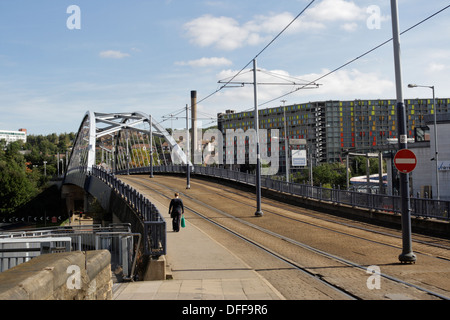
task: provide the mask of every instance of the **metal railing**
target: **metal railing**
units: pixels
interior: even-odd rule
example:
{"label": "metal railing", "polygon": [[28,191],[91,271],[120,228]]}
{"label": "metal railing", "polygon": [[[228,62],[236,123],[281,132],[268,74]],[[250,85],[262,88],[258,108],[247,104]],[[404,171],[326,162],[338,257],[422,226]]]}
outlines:
{"label": "metal railing", "polygon": [[[397,196],[378,194],[364,193],[353,191],[320,187],[276,180],[263,176],[261,179],[261,187],[310,199],[330,202],[336,205],[345,205],[357,208],[373,209],[374,210],[388,212],[396,214],[401,214],[401,197]],[[418,217],[429,218],[450,221],[450,201],[427,199],[411,197],[411,215]],[[230,180],[249,185],[255,185],[255,176],[256,175],[217,167],[208,167],[195,165],[192,171],[196,174],[220,178]],[[153,173],[186,173],[186,166],[153,166]],[[130,169],[130,174],[141,174],[150,172],[150,167],[142,167]],[[122,171],[117,174],[126,174],[126,172]]]}
{"label": "metal railing", "polygon": [[112,224],[108,227],[102,227],[99,225],[80,225],[53,227],[48,228],[0,233],[0,272],[27,261],[41,254],[50,253],[75,251],[108,250],[111,254],[111,265],[114,270],[120,269],[123,279],[132,279],[135,275],[135,270],[138,252],[142,237],[140,233],[132,233],[129,224]]}
{"label": "metal railing", "polygon": [[16,237],[2,237],[0,240],[0,272],[2,272],[28,261],[37,256],[42,254],[71,251],[71,237],[61,237],[57,238],[51,237],[28,238]]}
{"label": "metal railing", "polygon": [[141,223],[143,228],[143,238],[144,254],[154,256],[166,255],[166,223],[159,211],[151,202],[136,190],[130,186],[124,183],[113,175],[105,171],[103,168],[93,167],[91,174],[104,182],[120,196],[133,210],[135,212]]}

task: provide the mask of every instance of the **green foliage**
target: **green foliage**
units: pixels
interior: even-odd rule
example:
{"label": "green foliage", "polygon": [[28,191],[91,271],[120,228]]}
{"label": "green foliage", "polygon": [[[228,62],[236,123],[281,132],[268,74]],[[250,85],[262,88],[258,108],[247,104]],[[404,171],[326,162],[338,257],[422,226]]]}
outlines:
{"label": "green foliage", "polygon": [[33,178],[27,171],[25,159],[22,154],[19,153],[22,142],[18,141],[10,144],[5,148],[7,149],[0,152],[0,213],[10,213],[16,208],[24,204],[38,192]]}
{"label": "green foliage", "polygon": [[[322,185],[323,187],[330,188],[339,186],[342,188],[346,187],[346,167],[345,163],[323,163],[313,168],[314,185],[317,186]],[[354,158],[353,163],[349,167],[349,178],[357,176],[365,176],[367,167],[367,158],[360,156]],[[309,180],[309,169],[297,173],[292,177],[295,182],[302,183],[307,183]],[[369,158],[369,170],[370,174],[377,174],[379,165],[377,158]],[[386,172],[386,164],[384,161],[383,166],[383,172]]]}
{"label": "green foliage", "polygon": [[323,184],[322,185],[336,186],[340,185],[341,186],[346,186],[346,171],[345,173],[346,168],[344,164],[340,163],[334,163],[332,164],[323,164],[314,168],[313,170],[314,184],[317,185]]}
{"label": "green foliage", "polygon": [[[29,135],[26,143],[19,141],[6,145],[5,141],[0,141],[0,214],[8,214],[13,212],[28,202],[45,188],[50,178],[57,173],[57,153],[65,154],[71,146],[76,134],[63,134],[57,135],[56,133],[46,136],[39,135],[37,136]],[[44,161],[46,162],[44,175]]]}

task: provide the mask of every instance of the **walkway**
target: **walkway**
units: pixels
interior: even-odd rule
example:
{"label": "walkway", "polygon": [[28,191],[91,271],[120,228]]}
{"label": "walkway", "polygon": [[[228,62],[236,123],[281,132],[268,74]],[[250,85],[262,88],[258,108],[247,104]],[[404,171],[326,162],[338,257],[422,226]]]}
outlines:
{"label": "walkway", "polygon": [[144,194],[157,206],[167,222],[167,250],[166,261],[173,279],[162,281],[141,281],[116,285],[113,299],[118,300],[284,300],[284,298],[273,286],[260,276],[240,259],[234,255],[227,249],[193,225],[186,221],[186,227],[179,232],[172,232],[171,227],[171,219],[168,214],[168,205],[156,201],[148,195]]}

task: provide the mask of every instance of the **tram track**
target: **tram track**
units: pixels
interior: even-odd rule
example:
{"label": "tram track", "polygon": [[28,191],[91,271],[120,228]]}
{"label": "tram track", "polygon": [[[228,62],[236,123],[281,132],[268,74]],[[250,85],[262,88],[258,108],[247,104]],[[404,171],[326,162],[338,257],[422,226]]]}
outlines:
{"label": "tram track", "polygon": [[[354,221],[350,222],[344,222],[336,218],[326,218],[322,215],[314,214],[309,214],[307,210],[303,209],[298,215],[306,216],[329,223],[346,227],[383,236],[385,236],[397,239],[402,239],[401,234],[393,234],[392,232],[375,230],[373,225],[366,227],[360,225],[367,225],[360,222],[358,226]],[[395,248],[401,249],[400,246],[369,239],[350,233],[304,221],[298,218],[278,213],[273,210],[267,209],[263,211],[282,218],[287,219],[315,227],[324,229],[361,240],[377,243]],[[450,241],[444,240],[440,240],[446,244],[417,239],[416,238],[412,239],[413,244],[419,244],[440,249],[448,250],[449,254],[448,256],[442,256],[430,254],[416,249],[415,253],[426,255],[440,259],[450,261]],[[218,193],[217,195],[240,204],[252,207],[255,205],[251,204],[245,202],[230,198]],[[245,194],[240,193],[227,189],[226,192],[234,194],[252,201],[253,199]],[[276,200],[278,208],[287,208],[287,210],[292,210],[292,206],[287,206]],[[274,200],[262,200],[262,205],[273,206]],[[425,239],[430,237],[421,235],[420,237]]]}
{"label": "tram track", "polygon": [[[365,227],[360,225],[369,225],[360,221],[357,226],[355,221],[345,222],[336,217],[334,218],[325,218],[323,214],[311,214],[312,210],[302,208],[302,212],[297,215],[308,216],[320,220],[354,229],[358,229],[363,231],[399,239],[403,236],[399,234],[393,234],[392,232],[375,230],[373,224]],[[445,249],[450,251],[450,240],[439,239],[444,244],[436,243],[436,238],[433,238],[433,242],[425,240],[416,239],[412,239],[413,243],[422,244],[437,248]],[[273,206],[275,202],[278,208],[287,208],[287,210],[292,210],[293,205],[287,205],[275,200],[267,199],[262,199],[262,205],[266,205]],[[272,214],[283,218],[288,219],[302,223],[308,223],[299,219],[281,214],[269,209],[263,212]],[[245,198],[251,201],[256,200],[243,193],[239,193],[229,188],[223,188],[220,190],[225,190],[227,193],[236,195],[242,198]],[[229,200],[231,200],[237,203],[252,207],[254,203],[250,204],[239,200],[230,198],[218,193],[217,195]],[[204,181],[202,181],[202,185],[208,184],[209,187],[215,188],[212,184]],[[450,260],[450,256],[448,257],[436,257],[441,259]],[[424,235],[419,236],[424,239],[431,238]],[[338,233],[342,233],[342,231],[329,229]],[[322,226],[314,225],[315,227],[326,228]],[[348,233],[346,234],[350,236],[358,237]],[[309,223],[310,225],[314,224]]]}
{"label": "tram track", "polygon": [[[181,193],[184,198],[188,201],[192,201],[193,205],[186,205],[186,208],[197,216],[217,226],[239,238],[263,250],[303,272],[311,276],[337,291],[341,292],[346,298],[355,299],[365,299],[357,293],[347,289],[342,284],[338,284],[328,279],[333,279],[329,276],[324,276],[319,273],[324,271],[324,267],[318,267],[314,268],[304,263],[299,263],[295,258],[270,247],[266,244],[273,242],[283,242],[285,247],[291,247],[290,249],[284,248],[285,252],[303,250],[320,256],[324,259],[332,260],[333,268],[349,268],[356,269],[364,273],[368,273],[368,267],[340,256],[309,245],[285,235],[279,233],[257,224],[231,214],[194,197],[186,192],[180,192],[178,186],[174,188],[157,182],[156,181],[138,177],[132,177],[133,184],[137,184],[141,187],[150,189],[154,192],[167,199],[171,199],[171,193],[176,191]],[[389,274],[380,272],[379,276],[386,280],[399,285],[415,289],[433,298],[442,299],[449,299],[446,295],[439,293],[416,284],[405,281]],[[291,219],[293,223],[306,223],[302,221],[281,215],[275,212],[270,213],[275,214],[280,217]],[[214,214],[210,216],[192,207],[202,207],[206,211]],[[322,227],[328,232],[338,232],[338,231]],[[231,221],[240,225],[238,228],[232,225]],[[378,245],[388,245],[373,241],[371,242]],[[248,236],[256,231],[259,235]],[[239,201],[235,199],[231,199],[228,195],[227,200]],[[235,195],[246,197],[245,195],[235,193]],[[241,200],[241,205],[249,205]],[[312,227],[313,223],[307,223],[308,227]],[[358,236],[359,240],[368,240]],[[265,239],[263,243],[257,239]],[[358,278],[363,278],[360,272]],[[253,230],[253,231],[244,230],[245,228]],[[337,262],[341,267],[336,266]],[[347,234],[346,236],[356,236]],[[166,191],[157,190],[158,188]],[[269,212],[266,208],[265,212]],[[315,270],[322,270],[318,272]]]}
{"label": "tram track", "polygon": [[[288,210],[297,214],[297,216],[307,216],[328,223],[375,234],[382,236],[385,236],[397,239],[403,239],[399,230],[397,234],[393,234],[392,231],[388,231],[383,228],[383,231],[375,230],[374,225],[369,225],[365,223],[352,221],[348,221],[348,219],[341,218],[336,217],[332,218],[325,218],[324,215],[316,212],[312,215],[312,210],[302,208],[301,212],[295,212],[292,205],[287,205],[275,200],[267,199],[261,201],[263,205],[274,207],[274,203],[277,208]],[[309,225],[316,228],[320,228],[358,239],[377,243],[399,249],[401,249],[400,245],[395,245],[390,243],[367,239],[351,233],[305,221],[296,217],[288,216],[267,208],[263,211],[282,218]],[[436,238],[432,238],[434,242],[421,239],[431,238],[423,235],[416,235],[412,240],[414,244],[418,244],[440,249],[447,250],[448,255],[444,256],[436,254],[427,253],[422,250],[415,250],[415,253],[437,258],[438,259],[450,261],[450,241],[442,239],[440,241],[446,244],[436,243]],[[233,194],[251,201],[256,201],[245,193],[239,193],[229,188],[217,190],[217,195],[229,201],[233,201],[243,206],[254,207],[254,202],[250,203],[239,200],[224,195],[218,192],[224,189],[227,194]],[[202,180],[202,187],[207,183],[210,188],[218,188]],[[341,221],[344,219],[346,222]]]}

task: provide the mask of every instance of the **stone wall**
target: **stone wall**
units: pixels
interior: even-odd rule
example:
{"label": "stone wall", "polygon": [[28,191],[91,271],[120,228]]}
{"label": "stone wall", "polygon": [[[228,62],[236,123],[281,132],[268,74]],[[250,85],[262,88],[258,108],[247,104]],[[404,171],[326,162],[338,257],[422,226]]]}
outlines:
{"label": "stone wall", "polygon": [[0,300],[112,300],[111,256],[109,251],[105,250],[99,251],[91,251],[83,252],[79,251],[71,252],[48,254],[41,255],[25,263],[19,265],[0,274]]}

